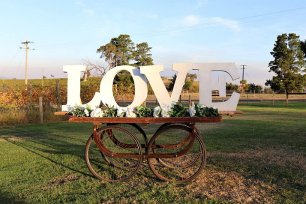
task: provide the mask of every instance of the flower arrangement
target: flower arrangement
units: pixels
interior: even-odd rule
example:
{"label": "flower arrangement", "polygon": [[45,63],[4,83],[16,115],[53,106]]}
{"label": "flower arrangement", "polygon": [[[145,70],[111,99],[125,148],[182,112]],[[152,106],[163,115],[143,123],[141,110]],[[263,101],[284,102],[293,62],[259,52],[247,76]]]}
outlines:
{"label": "flower arrangement", "polygon": [[92,112],[92,109],[88,106],[74,106],[76,107],[72,107],[69,112],[74,116],[81,117],[89,117],[91,112]]}
{"label": "flower arrangement", "polygon": [[196,104],[192,103],[191,107],[186,107],[180,103],[174,103],[167,107],[163,107],[158,106],[154,108],[142,106],[139,106],[133,109],[127,108],[117,108],[113,106],[106,105],[100,108],[91,109],[89,106],[75,106],[69,108],[69,114],[78,117],[215,117],[219,116],[218,109],[212,107],[208,107],[200,104]]}
{"label": "flower arrangement", "polygon": [[153,109],[152,109],[149,107],[141,106],[137,106],[139,107],[136,107],[134,111],[137,117],[153,117]]}

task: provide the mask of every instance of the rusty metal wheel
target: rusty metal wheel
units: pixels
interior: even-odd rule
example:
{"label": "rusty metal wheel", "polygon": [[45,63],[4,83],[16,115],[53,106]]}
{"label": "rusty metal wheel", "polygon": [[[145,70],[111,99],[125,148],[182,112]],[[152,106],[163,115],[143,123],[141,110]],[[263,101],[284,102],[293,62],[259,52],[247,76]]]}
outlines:
{"label": "rusty metal wheel", "polygon": [[[142,153],[145,154],[147,149],[148,141],[147,136],[143,129],[138,125],[133,123],[118,123],[120,124],[113,123],[109,123],[111,124],[107,124],[107,126],[115,127],[119,127],[127,130],[130,132],[134,133],[134,134],[140,143],[142,149]],[[108,162],[113,165],[116,165],[116,163],[112,163],[110,158],[102,153],[101,154],[104,160],[107,162]]]}
{"label": "rusty metal wheel", "polygon": [[164,181],[168,181],[172,182],[181,183],[190,181],[197,177],[201,171],[204,167],[206,162],[206,152],[204,143],[200,136],[195,128],[192,128],[186,125],[178,124],[173,125],[168,125],[161,128],[157,131],[151,139],[148,145],[148,163],[150,168],[155,175],[160,179]]}
{"label": "rusty metal wheel", "polygon": [[107,124],[107,126],[118,127],[128,130],[128,131],[133,133],[136,137],[140,143],[142,148],[143,148],[143,153],[147,152],[146,151],[146,148],[148,144],[148,139],[146,134],[144,130],[138,125],[134,123],[117,123],[119,124],[113,123],[109,123],[111,124]]}
{"label": "rusty metal wheel", "polygon": [[123,128],[110,126],[108,127],[101,128],[96,131],[96,138],[94,135],[90,136],[86,144],[85,151],[85,160],[88,167],[90,171],[94,176],[103,181],[111,182],[122,181],[126,180],[132,177],[138,170],[142,162],[142,153],[141,146],[136,136],[129,131]]}

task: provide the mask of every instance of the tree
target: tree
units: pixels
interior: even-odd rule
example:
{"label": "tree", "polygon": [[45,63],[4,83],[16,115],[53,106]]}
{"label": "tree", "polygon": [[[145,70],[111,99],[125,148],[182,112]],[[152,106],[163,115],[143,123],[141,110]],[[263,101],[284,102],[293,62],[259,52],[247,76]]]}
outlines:
{"label": "tree", "polygon": [[191,88],[194,82],[194,81],[197,77],[197,76],[196,74],[192,74],[188,73],[185,80],[185,84],[183,85],[183,89],[189,91],[190,91]]}
{"label": "tree", "polygon": [[270,72],[273,71],[276,75],[271,80],[267,80],[266,85],[270,85],[274,91],[284,91],[286,94],[286,101],[288,104],[288,93],[295,90],[300,90],[302,86],[303,81],[303,77],[301,73],[305,64],[304,58],[304,54],[301,49],[299,37],[293,33],[288,34],[283,34],[278,36],[271,54],[275,59],[269,62]]}
{"label": "tree", "polygon": [[172,91],[174,87],[175,82],[177,77],[176,73],[171,80],[170,78],[170,82],[167,88],[168,91]]}
{"label": "tree", "polygon": [[262,88],[263,90],[262,86],[254,84],[255,83],[250,83],[252,84],[248,84],[248,90],[247,91],[251,93],[258,93],[262,92]]}
{"label": "tree", "polygon": [[306,39],[305,41],[301,41],[300,43],[301,47],[302,52],[303,51],[305,59],[306,57]]}
{"label": "tree", "polygon": [[242,93],[246,92],[244,91],[248,89],[248,85],[246,80],[241,80],[240,83],[239,91]]}
{"label": "tree", "polygon": [[151,65],[153,64],[153,60],[150,53],[151,49],[148,44],[147,42],[143,42],[136,45],[135,49],[135,44],[131,39],[129,35],[125,34],[122,34],[117,37],[111,39],[110,42],[104,45],[100,46],[97,50],[97,52],[101,54],[100,58],[104,58],[107,63],[108,63],[110,68],[112,68],[116,66],[124,65],[143,66],[147,65]]}
{"label": "tree", "polygon": [[[186,77],[185,82],[183,86],[183,87],[184,90],[188,90],[189,91],[192,86],[194,81],[197,77],[197,75],[196,74],[192,74],[188,73]],[[167,88],[168,91],[172,91],[174,87],[174,85],[176,81],[177,75],[175,74],[171,80],[170,78],[170,82]]]}
{"label": "tree", "polygon": [[231,91],[238,91],[239,87],[238,85],[230,83],[226,83],[226,90]]}
{"label": "tree", "polygon": [[105,58],[105,60],[110,66],[112,68],[116,66],[124,65],[128,65],[131,58],[132,59],[133,58],[134,48],[135,50],[134,44],[129,35],[123,34],[122,34],[117,37],[113,38],[112,38],[110,42],[104,45],[100,46],[97,50],[98,53],[101,53],[101,58]]}
{"label": "tree", "polygon": [[[104,72],[117,66],[124,65],[140,66],[151,65],[153,64],[153,60],[150,53],[151,49],[146,41],[135,45],[135,44],[131,39],[129,35],[125,34],[122,34],[117,37],[111,39],[110,42],[100,46],[97,50],[98,53],[101,53],[100,58],[103,58],[108,65],[104,66],[93,66],[91,63],[90,67],[92,67],[98,71],[103,71],[102,76]],[[115,78],[115,84],[123,84],[125,88],[131,87],[133,84],[133,80],[131,75],[127,72],[119,72]]]}
{"label": "tree", "polygon": [[106,72],[109,68],[109,66],[104,64],[102,64],[94,63],[89,60],[83,60],[83,62],[86,67],[86,69],[82,77],[83,81],[86,81],[89,76],[93,75],[97,75],[102,77]]}
{"label": "tree", "polygon": [[[306,58],[306,40],[304,41],[299,42],[301,43],[301,50],[302,50],[304,54],[304,58]],[[306,74],[304,74],[303,79],[304,93],[306,89]]]}
{"label": "tree", "polygon": [[150,53],[151,47],[149,47],[147,42],[143,42],[141,43],[136,45],[136,49],[134,53],[134,60],[137,61],[133,64],[137,66],[153,65],[153,60],[151,56],[153,55]]}

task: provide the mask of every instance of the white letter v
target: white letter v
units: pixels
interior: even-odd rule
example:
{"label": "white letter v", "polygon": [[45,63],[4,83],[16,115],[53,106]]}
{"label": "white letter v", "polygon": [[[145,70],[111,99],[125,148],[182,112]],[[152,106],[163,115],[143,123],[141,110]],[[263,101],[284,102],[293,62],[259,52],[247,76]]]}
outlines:
{"label": "white letter v", "polygon": [[141,73],[145,75],[149,82],[159,103],[161,107],[170,106],[172,102],[177,102],[181,93],[187,74],[192,68],[192,64],[188,63],[183,63],[181,64],[174,64],[173,66],[173,70],[177,72],[177,76],[173,89],[172,93],[170,97],[168,92],[161,78],[160,73],[162,71],[164,71],[164,67],[161,65],[142,66],[140,69]]}

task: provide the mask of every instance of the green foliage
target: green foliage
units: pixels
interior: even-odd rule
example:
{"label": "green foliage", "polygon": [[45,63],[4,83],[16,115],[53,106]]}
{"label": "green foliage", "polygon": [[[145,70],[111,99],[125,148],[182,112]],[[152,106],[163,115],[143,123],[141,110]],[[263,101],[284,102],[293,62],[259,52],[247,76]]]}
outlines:
{"label": "green foliage", "polygon": [[174,87],[175,82],[177,77],[177,75],[175,74],[170,81],[170,82],[167,88],[168,91],[172,91]]}
{"label": "green foliage", "polygon": [[[172,104],[170,108],[166,110],[164,110],[167,116],[163,116],[166,117],[194,117],[192,116],[201,117],[214,117],[219,116],[218,109],[213,108],[211,107],[207,107],[199,104],[193,105],[190,107],[185,107],[183,104],[179,103],[175,103],[177,104]],[[105,105],[106,106],[103,105],[101,109],[102,109],[103,114],[100,116],[91,116],[94,117],[127,117],[126,110],[119,113],[118,114],[118,109],[113,106]],[[78,106],[76,106],[71,108],[69,114],[78,117],[90,117],[93,110],[90,109],[90,107]],[[138,117],[154,117],[154,110],[153,108],[144,106],[137,106],[133,111],[136,115]],[[155,117],[163,117],[162,115],[162,111],[159,107],[155,107],[160,109],[159,113]],[[190,112],[191,111],[195,114],[191,114]]]}
{"label": "green foliage", "polygon": [[[185,82],[183,86],[183,90],[190,91],[194,82],[197,77],[197,75],[196,74],[192,74],[188,73],[186,77]],[[174,87],[177,76],[176,73],[171,80],[167,88],[168,91],[172,91]]]}
{"label": "green foliage", "polygon": [[102,107],[103,112],[103,116],[106,117],[117,117],[117,108],[116,108],[113,106],[106,105]]}
{"label": "green foliage", "polygon": [[246,80],[242,80],[241,79],[240,84],[246,85],[247,83],[247,81]]}
{"label": "green foliage", "polygon": [[218,109],[213,108],[211,107],[207,107],[199,104],[195,104],[195,116],[198,117],[215,117],[219,116]]}
{"label": "green foliage", "polygon": [[[147,42],[143,42],[136,45],[136,47],[134,46],[135,44],[131,39],[129,35],[125,34],[122,34],[117,37],[111,39],[110,42],[104,45],[100,46],[97,50],[98,53],[102,53],[100,57],[105,59],[109,66],[111,68],[122,65],[128,65],[139,66],[152,65],[153,61],[151,53],[151,49]],[[134,89],[132,89],[133,81],[132,77],[129,73],[125,72],[120,72],[115,78],[116,89],[120,95],[128,93],[129,94],[134,93]]]}
{"label": "green foliage", "polygon": [[85,117],[85,108],[80,106],[77,106],[73,108],[70,112],[73,116],[80,117]]}
{"label": "green foliage", "polygon": [[129,35],[123,34],[122,34],[117,37],[113,38],[112,38],[110,42],[104,45],[100,46],[97,50],[98,53],[101,53],[101,58],[105,58],[105,61],[108,62],[109,66],[112,68],[116,66],[124,65],[128,65],[131,58],[132,59],[133,58],[134,44]]}
{"label": "green foliage", "polygon": [[120,95],[131,94],[135,93],[133,77],[131,75],[128,71],[124,71],[120,72],[115,76],[114,83],[117,88],[116,92],[117,91],[118,91]]}
{"label": "green foliage", "polygon": [[74,106],[70,112],[70,114],[74,115],[72,116],[81,117],[89,117],[92,110],[91,111],[90,107],[86,106],[87,107],[81,106],[75,106],[75,108]]}
{"label": "green foliage", "polygon": [[255,83],[250,83],[252,84],[248,84],[247,89],[248,92],[255,93],[261,93],[263,89],[262,86],[254,84]]}
{"label": "green foliage", "polygon": [[235,84],[230,83],[226,83],[226,90],[231,91],[238,91],[239,86]]}
{"label": "green foliage", "polygon": [[189,90],[191,87],[193,83],[193,81],[187,80],[185,80],[185,82],[183,86],[183,90]]}
{"label": "green foliage", "polygon": [[180,103],[176,103],[178,104],[173,104],[169,112],[170,117],[189,117],[189,115],[187,107],[184,107],[184,105]]}
{"label": "green foliage", "polygon": [[137,66],[153,65],[153,63],[152,54],[150,53],[151,49],[148,44],[147,42],[143,42],[136,45],[136,50],[134,52],[134,60],[137,61],[133,64]]}
{"label": "green foliage", "polygon": [[300,90],[302,86],[303,80],[301,73],[305,64],[303,51],[301,49],[299,37],[293,33],[288,34],[283,34],[278,36],[271,54],[275,58],[269,64],[270,70],[276,74],[271,80],[267,80],[266,85],[270,85],[274,91],[285,91],[287,94],[292,91],[296,90]]}
{"label": "green foliage", "polygon": [[302,50],[304,54],[304,58],[306,58],[306,39],[305,41],[301,41],[300,43],[301,49]]}
{"label": "green foliage", "polygon": [[[135,49],[135,44],[131,39],[129,35],[125,34],[122,34],[117,37],[113,38],[112,38],[110,42],[104,45],[100,46],[97,50],[98,53],[102,53],[100,57],[105,59],[105,60],[109,65],[110,69],[116,66],[125,65],[134,65],[138,66],[151,65],[153,64],[153,60],[151,57],[151,52],[150,54],[151,48],[148,44],[147,42],[143,42],[136,45]],[[131,62],[133,61],[134,63]]]}
{"label": "green foliage", "polygon": [[153,117],[153,109],[152,109],[149,107],[141,106],[137,106],[139,107],[136,107],[134,111],[137,117]]}

